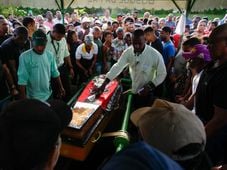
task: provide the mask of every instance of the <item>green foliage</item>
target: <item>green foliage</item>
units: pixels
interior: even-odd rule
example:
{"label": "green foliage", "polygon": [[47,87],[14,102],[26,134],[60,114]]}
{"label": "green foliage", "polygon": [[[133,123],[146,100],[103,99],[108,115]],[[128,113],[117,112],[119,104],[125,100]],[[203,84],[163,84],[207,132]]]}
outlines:
{"label": "green foliage", "polygon": [[206,13],[205,14],[217,15],[221,15],[227,13],[227,9],[215,9],[217,8],[210,10],[212,9],[210,9],[203,11],[192,11],[191,14],[195,14],[194,13],[198,14],[198,13],[202,14]]}
{"label": "green foliage", "polygon": [[28,13],[24,10],[17,7],[11,6],[7,7],[0,7],[0,14],[4,15],[6,17],[10,14],[12,14],[16,16],[26,16],[27,14]]}
{"label": "green foliage", "polygon": [[79,15],[83,15],[87,13],[86,9],[84,8],[78,8],[77,10]]}
{"label": "green foliage", "polygon": [[27,14],[27,12],[25,10],[16,8],[15,13],[14,11],[14,15],[19,16],[26,16]]}
{"label": "green foliage", "polygon": [[156,10],[152,11],[151,15],[152,14],[157,15],[162,15],[164,14],[169,15],[167,14],[174,12],[171,10],[166,10],[162,9],[160,10]]}

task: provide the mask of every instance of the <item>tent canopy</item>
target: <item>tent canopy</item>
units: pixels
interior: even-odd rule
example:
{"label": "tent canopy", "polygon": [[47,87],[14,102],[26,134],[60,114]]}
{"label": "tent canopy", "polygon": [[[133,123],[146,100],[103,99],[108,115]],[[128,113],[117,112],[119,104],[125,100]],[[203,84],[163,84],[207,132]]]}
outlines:
{"label": "tent canopy", "polygon": [[175,2],[181,9],[185,9],[190,1],[196,2],[193,5],[192,11],[199,11],[207,9],[216,8],[227,8],[227,0],[0,0],[0,4],[3,5],[11,5],[27,7],[42,8],[46,9],[47,8],[52,9],[67,8],[70,4],[72,8],[82,7],[86,7],[90,8],[93,7],[100,8],[98,7],[107,8],[116,8],[141,9],[177,9],[177,8],[174,3]]}

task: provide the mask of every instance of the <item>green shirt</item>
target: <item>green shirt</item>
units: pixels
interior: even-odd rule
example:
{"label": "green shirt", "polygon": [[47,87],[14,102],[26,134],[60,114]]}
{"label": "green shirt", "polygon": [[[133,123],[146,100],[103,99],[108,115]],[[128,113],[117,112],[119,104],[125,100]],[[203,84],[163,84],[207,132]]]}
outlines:
{"label": "green shirt", "polygon": [[50,85],[50,83],[51,77],[55,78],[59,76],[59,74],[54,56],[50,52],[45,50],[43,54],[40,55],[36,53],[31,49],[22,53],[19,59],[18,78],[18,84],[26,86],[26,95],[28,98],[32,98],[37,99],[42,101],[46,101],[51,95],[52,91]]}
{"label": "green shirt", "polygon": [[98,47],[97,61],[98,62],[103,62],[103,57],[102,50],[103,44],[101,40],[99,39],[95,39],[94,42]]}

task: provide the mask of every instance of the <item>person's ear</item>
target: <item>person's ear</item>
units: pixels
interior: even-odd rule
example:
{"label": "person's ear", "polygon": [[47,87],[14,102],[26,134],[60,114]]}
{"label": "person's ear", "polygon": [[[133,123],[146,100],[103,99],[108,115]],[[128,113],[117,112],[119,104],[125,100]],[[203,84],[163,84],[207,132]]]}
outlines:
{"label": "person's ear", "polygon": [[32,26],[32,23],[31,23],[27,25],[27,29],[29,30]]}

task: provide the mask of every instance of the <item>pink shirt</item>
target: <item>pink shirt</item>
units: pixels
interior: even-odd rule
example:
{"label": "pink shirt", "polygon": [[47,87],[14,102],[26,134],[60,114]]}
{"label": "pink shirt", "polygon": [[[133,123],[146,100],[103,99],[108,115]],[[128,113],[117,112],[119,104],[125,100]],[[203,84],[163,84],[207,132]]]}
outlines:
{"label": "pink shirt", "polygon": [[53,20],[52,22],[46,21],[45,20],[43,25],[49,28],[49,30],[52,30],[54,25],[54,24]]}

